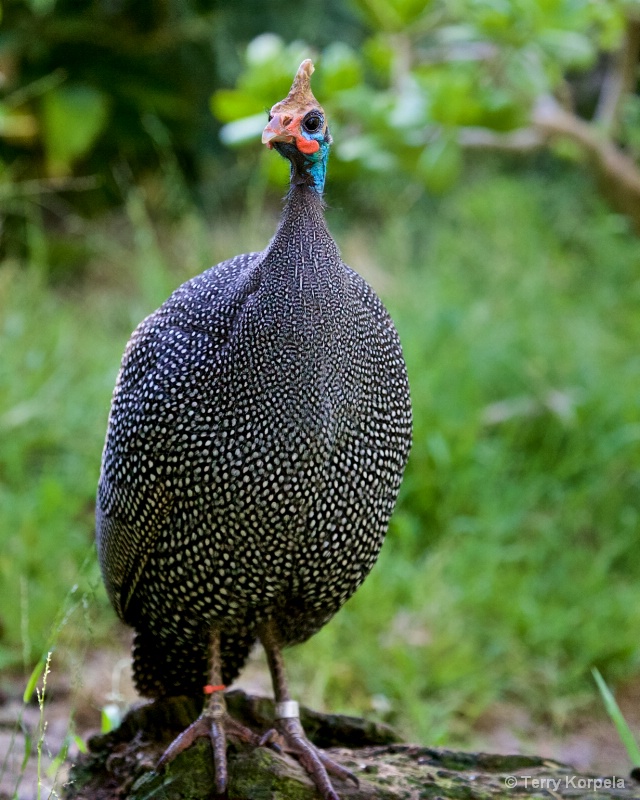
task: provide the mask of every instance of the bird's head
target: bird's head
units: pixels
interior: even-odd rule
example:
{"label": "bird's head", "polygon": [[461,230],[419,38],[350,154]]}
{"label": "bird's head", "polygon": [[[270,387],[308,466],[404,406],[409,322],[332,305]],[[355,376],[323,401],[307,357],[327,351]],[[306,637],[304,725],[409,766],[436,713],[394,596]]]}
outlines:
{"label": "bird's head", "polygon": [[274,105],[269,112],[269,120],[263,132],[262,142],[270,148],[274,148],[291,162],[291,185],[306,185],[319,193],[323,191],[329,148],[332,140],[327,125],[324,111],[312,93],[310,86],[310,77],[314,70],[311,60],[307,59],[300,65],[287,97]]}

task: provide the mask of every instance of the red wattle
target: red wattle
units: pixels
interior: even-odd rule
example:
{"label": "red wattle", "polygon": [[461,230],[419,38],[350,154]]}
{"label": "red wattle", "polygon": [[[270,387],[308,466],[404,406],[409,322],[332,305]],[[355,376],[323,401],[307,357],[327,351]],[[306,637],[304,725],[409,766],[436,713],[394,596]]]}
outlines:
{"label": "red wattle", "polygon": [[320,148],[319,143],[315,140],[309,140],[299,135],[296,139],[297,150],[306,154],[311,154],[317,152]]}

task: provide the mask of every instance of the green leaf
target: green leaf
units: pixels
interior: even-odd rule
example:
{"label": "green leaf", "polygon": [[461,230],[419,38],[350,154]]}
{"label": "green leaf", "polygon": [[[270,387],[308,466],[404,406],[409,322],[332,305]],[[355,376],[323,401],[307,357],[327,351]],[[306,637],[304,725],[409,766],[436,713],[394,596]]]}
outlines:
{"label": "green leaf", "polygon": [[280,59],[284,49],[284,42],[280,37],[272,33],[265,33],[256,37],[248,44],[246,52],[246,58],[247,64],[250,68],[263,65],[264,63]]}
{"label": "green leaf", "polygon": [[387,81],[390,79],[394,57],[394,51],[387,37],[381,34],[376,34],[365,41],[362,47],[362,52],[369,66],[377,73],[379,77]]}
{"label": "green leaf", "polygon": [[122,717],[119,707],[115,704],[111,703],[103,707],[101,715],[101,731],[103,734],[111,731],[118,727],[120,724]]}
{"label": "green leaf", "polygon": [[20,769],[20,773],[24,773],[29,759],[31,755],[33,744],[33,739],[30,731],[25,727],[24,732],[24,744],[23,757]]}
{"label": "green leaf", "polygon": [[357,86],[362,80],[362,68],[359,59],[352,49],[340,41],[332,44],[323,51],[318,74],[319,93],[329,98],[338,93]]}
{"label": "green leaf", "polygon": [[267,122],[266,114],[262,113],[230,122],[221,129],[220,134],[221,141],[228,146],[238,146],[253,141],[259,144],[261,133]]}
{"label": "green leaf", "polygon": [[[222,122],[227,123],[233,122],[256,114],[261,108],[256,98],[252,95],[239,90],[222,89],[215,92],[211,98],[210,104],[213,115]],[[263,119],[266,119],[266,114],[263,114]]]}
{"label": "green leaf", "polygon": [[369,170],[377,172],[388,172],[393,170],[397,165],[394,155],[387,150],[374,135],[363,135],[359,136],[353,136],[336,144],[336,152],[341,161],[357,161]]}
{"label": "green leaf", "polygon": [[40,659],[33,670],[28,681],[23,694],[23,702],[27,703],[31,700],[37,684],[45,668],[47,660],[47,654],[44,654]]}
{"label": "green leaf", "polygon": [[367,17],[374,27],[386,31],[395,32],[404,30],[423,17],[431,4],[428,0],[356,0],[356,4]]}
{"label": "green leaf", "polygon": [[108,99],[103,93],[92,87],[77,84],[59,87],[46,94],[43,99],[43,124],[44,142],[50,175],[65,175],[70,173],[74,161],[88,153],[96,139],[105,127],[108,117]]}
{"label": "green leaf", "polygon": [[468,64],[458,64],[426,70],[420,77],[430,101],[430,112],[433,120],[445,126],[480,124],[482,116],[482,92],[478,84],[476,68]]}
{"label": "green leaf", "polygon": [[594,42],[590,41],[586,33],[580,33],[564,30],[552,29],[543,32],[540,37],[540,46],[547,51],[552,58],[561,64],[574,69],[585,69],[592,65],[597,55],[597,49]]}

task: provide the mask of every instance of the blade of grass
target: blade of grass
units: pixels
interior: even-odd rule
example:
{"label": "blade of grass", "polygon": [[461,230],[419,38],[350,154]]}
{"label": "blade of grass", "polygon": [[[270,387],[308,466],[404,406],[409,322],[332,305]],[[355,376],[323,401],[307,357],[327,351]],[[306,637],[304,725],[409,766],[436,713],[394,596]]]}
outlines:
{"label": "blade of grass", "polygon": [[[23,702],[28,703],[31,699],[38,682],[57,643],[58,636],[78,607],[85,609],[86,604],[87,592],[78,596],[78,584],[76,583],[68,591],[58,611],[50,631],[46,649],[33,670],[27,683],[23,695]],[[94,559],[94,547],[92,543],[78,571],[78,577],[83,577]]]}
{"label": "blade of grass", "polygon": [[630,760],[635,767],[640,767],[640,748],[621,711],[612,693],[597,668],[593,667],[592,673],[601,695],[608,715],[614,724],[618,733],[618,735],[626,750]]}
{"label": "blade of grass", "polygon": [[19,788],[24,777],[32,750],[33,742],[32,736],[26,727],[22,725],[22,711],[19,720],[14,730],[10,751],[11,752],[15,740],[15,736],[19,727],[21,728],[24,735],[24,748],[22,762],[15,781],[13,797],[17,797]]}
{"label": "blade of grass", "polygon": [[47,726],[47,722],[44,715],[45,699],[47,684],[47,678],[50,673],[51,655],[53,653],[49,652],[46,659],[41,688],[36,689],[38,704],[40,713],[38,731],[37,754],[37,800],[41,800],[42,794],[43,764],[42,758],[43,748]]}
{"label": "blade of grass", "polygon": [[31,699],[47,662],[48,653],[42,656],[34,668],[27,682],[23,695],[23,702],[28,703]]}

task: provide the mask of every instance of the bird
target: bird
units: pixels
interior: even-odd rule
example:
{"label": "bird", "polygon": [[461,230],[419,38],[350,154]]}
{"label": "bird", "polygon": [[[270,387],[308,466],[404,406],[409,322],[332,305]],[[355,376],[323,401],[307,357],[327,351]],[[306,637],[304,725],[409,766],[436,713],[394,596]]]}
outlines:
{"label": "bird", "polygon": [[[301,63],[287,96],[271,108],[261,141],[290,162],[290,187],[276,232],[265,250],[235,256],[188,280],[135,329],[125,349],[112,398],[96,500],[96,547],[107,593],[120,619],[135,630],[132,671],[138,694],[151,699],[185,695],[199,698],[203,712],[167,749],[157,765],[160,770],[201,736],[211,739],[216,794],[223,797],[228,787],[226,740],[284,750],[298,759],[325,800],[339,800],[332,780],[358,779],[308,740],[300,722],[298,703],[291,697],[281,650],[305,641],[325,625],[362,583],[377,559],[396,500],[411,444],[412,416],[408,377],[398,334],[385,307],[367,282],[345,264],[325,222],[323,195],[331,138],[325,112],[311,91],[312,60]],[[223,692],[236,678],[257,641],[264,647],[274,689],[275,728],[257,733],[234,720],[227,711]]]}

